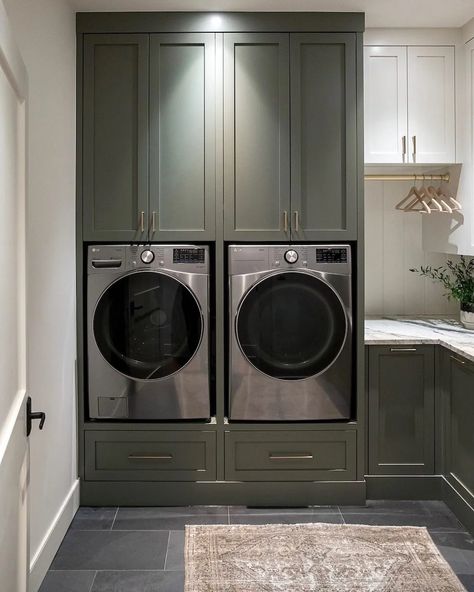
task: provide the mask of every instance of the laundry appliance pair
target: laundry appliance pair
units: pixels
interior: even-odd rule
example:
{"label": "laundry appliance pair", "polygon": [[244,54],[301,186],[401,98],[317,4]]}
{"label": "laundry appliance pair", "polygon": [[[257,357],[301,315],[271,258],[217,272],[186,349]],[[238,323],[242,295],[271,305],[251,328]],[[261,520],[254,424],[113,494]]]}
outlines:
{"label": "laundry appliance pair", "polygon": [[[261,421],[347,420],[351,417],[352,360],[351,247],[346,245],[229,245],[228,250],[229,277],[228,386],[227,412],[230,420]],[[211,414],[209,293],[210,279],[209,247],[200,245],[97,245],[87,247],[87,368],[90,417],[94,419],[153,420],[209,419]]]}

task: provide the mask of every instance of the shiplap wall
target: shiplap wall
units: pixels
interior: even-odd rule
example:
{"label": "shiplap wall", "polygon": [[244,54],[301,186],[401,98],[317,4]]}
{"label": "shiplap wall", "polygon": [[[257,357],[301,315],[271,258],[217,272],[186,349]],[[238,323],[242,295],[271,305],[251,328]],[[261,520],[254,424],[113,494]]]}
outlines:
{"label": "shiplap wall", "polygon": [[409,271],[410,268],[422,265],[442,265],[450,256],[424,252],[422,248],[422,214],[401,212],[395,209],[395,205],[407,194],[412,184],[411,182],[389,182],[367,181],[365,185],[365,258],[366,289],[365,298],[367,315],[457,315],[459,310],[459,304],[446,298],[442,287]]}

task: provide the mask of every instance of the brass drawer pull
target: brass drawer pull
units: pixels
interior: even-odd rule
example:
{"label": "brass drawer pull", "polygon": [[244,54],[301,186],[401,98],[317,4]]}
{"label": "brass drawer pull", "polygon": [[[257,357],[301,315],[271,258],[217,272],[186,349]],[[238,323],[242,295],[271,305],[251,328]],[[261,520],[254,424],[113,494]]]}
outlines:
{"label": "brass drawer pull", "polygon": [[465,365],[466,363],[466,361],[460,359],[452,355],[450,355],[450,358],[459,363],[460,364]]}
{"label": "brass drawer pull", "polygon": [[152,233],[155,233],[156,231],[156,223],[157,213],[158,212],[154,211],[152,213]]}
{"label": "brass drawer pull", "polygon": [[134,455],[132,454],[127,457],[131,460],[169,460],[173,459],[173,455]]}
{"label": "brass drawer pull", "polygon": [[272,460],[311,460],[314,458],[312,454],[296,454],[294,455],[290,454],[286,455],[280,454],[282,455],[277,455],[269,454],[269,459]]}
{"label": "brass drawer pull", "polygon": [[141,211],[139,216],[139,220],[140,228],[141,233],[144,233],[145,229],[145,223],[144,219],[145,213],[144,211]]}
{"label": "brass drawer pull", "polygon": [[288,213],[285,209],[283,212],[283,228],[285,233],[289,232],[288,231]]}
{"label": "brass drawer pull", "polygon": [[393,352],[416,352],[417,350],[417,348],[390,348],[390,351]]}

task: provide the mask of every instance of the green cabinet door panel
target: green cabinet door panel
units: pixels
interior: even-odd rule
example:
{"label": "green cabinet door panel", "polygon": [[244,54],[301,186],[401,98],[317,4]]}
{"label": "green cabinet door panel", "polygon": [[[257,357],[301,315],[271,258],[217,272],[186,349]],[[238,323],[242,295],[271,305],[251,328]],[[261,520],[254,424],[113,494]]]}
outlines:
{"label": "green cabinet door panel", "polygon": [[146,237],[146,221],[148,217],[148,72],[149,40],[148,35],[84,35],[83,129],[83,240],[139,240]]}
{"label": "green cabinet door panel", "polygon": [[458,490],[460,485],[468,491],[472,499],[474,495],[474,363],[470,362],[455,355],[448,354],[450,362],[449,366],[448,397],[447,404],[445,408],[445,436],[446,444],[445,449],[446,477]]}
{"label": "green cabinet door panel", "polygon": [[238,33],[225,35],[224,40],[224,230],[226,239],[247,240],[289,240],[289,223],[284,222],[289,213],[290,190],[289,161],[289,34]]}
{"label": "green cabinet door panel", "polygon": [[215,34],[208,34],[151,35],[150,48],[150,239],[155,240],[195,238],[193,239],[214,239],[215,215]]}
{"label": "green cabinet door panel", "polygon": [[291,234],[293,240],[348,240],[356,238],[357,184],[356,71],[356,34],[290,34],[291,124],[291,199],[292,219]]}
{"label": "green cabinet door panel", "polygon": [[391,475],[434,474],[434,346],[417,346],[373,346],[369,348],[368,420],[369,474]]}

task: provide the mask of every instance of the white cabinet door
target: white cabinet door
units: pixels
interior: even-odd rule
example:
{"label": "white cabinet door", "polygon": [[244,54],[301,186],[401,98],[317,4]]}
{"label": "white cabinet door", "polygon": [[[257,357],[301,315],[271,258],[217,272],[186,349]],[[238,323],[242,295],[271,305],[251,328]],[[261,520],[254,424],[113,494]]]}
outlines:
{"label": "white cabinet door", "polygon": [[364,49],[365,93],[365,163],[401,163],[406,162],[407,130],[407,47],[367,46]]}
{"label": "white cabinet door", "polygon": [[448,163],[455,162],[455,82],[454,47],[438,46],[408,47],[408,122],[409,144],[409,161],[419,163]]}

